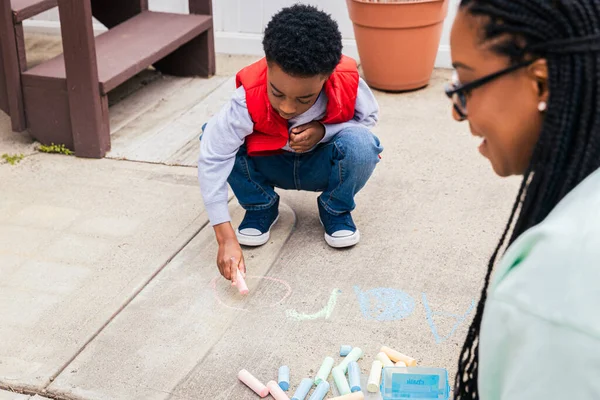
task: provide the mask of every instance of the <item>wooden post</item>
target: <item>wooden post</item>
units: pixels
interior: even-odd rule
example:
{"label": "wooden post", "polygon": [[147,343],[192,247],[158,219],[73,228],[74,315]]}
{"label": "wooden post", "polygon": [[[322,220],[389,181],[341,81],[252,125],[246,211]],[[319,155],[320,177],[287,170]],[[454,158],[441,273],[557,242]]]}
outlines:
{"label": "wooden post", "polygon": [[96,54],[92,23],[92,14],[90,0],[58,0],[66,72],[67,90],[74,146],[76,155],[80,157],[102,158],[110,148],[110,134],[107,115],[108,109],[106,96],[100,95]]}
{"label": "wooden post", "polygon": [[109,29],[110,29],[148,9],[148,0],[92,0],[92,13],[95,18]]}
{"label": "wooden post", "polygon": [[27,71],[27,67],[26,48],[24,32],[23,24],[21,22],[15,24],[14,28],[15,34],[15,38],[17,51],[19,64],[19,69],[22,73]]}
{"label": "wooden post", "polygon": [[189,0],[189,10],[190,14],[209,15],[213,16],[212,9],[212,0]]}
{"label": "wooden post", "polygon": [[9,113],[11,118],[13,131],[22,131],[26,129],[26,121],[23,100],[23,95],[21,77],[21,72],[19,62],[19,55],[17,51],[17,43],[15,35],[15,29],[10,0],[0,0],[0,52],[2,53],[3,69],[4,70],[0,78],[4,80],[4,85],[7,99]]}
{"label": "wooden post", "polygon": [[[200,38],[202,41],[201,46],[205,55],[205,59],[202,61],[205,71],[203,76],[210,77],[216,73],[216,60],[214,44],[214,17],[213,19],[213,26],[204,34]],[[189,0],[189,5],[190,13],[195,14],[209,15],[213,17],[212,0]]]}
{"label": "wooden post", "polygon": [[[193,76],[210,77],[214,75],[216,71],[214,40],[214,22],[209,29],[180,48],[170,55],[154,64],[156,68],[163,73],[178,76]],[[208,15],[212,16],[212,0],[189,0],[189,6],[190,14]]]}
{"label": "wooden post", "polygon": [[9,114],[8,96],[7,91],[6,82],[6,78],[4,68],[4,64],[2,54],[2,46],[0,42],[0,110],[4,111],[7,114]]}

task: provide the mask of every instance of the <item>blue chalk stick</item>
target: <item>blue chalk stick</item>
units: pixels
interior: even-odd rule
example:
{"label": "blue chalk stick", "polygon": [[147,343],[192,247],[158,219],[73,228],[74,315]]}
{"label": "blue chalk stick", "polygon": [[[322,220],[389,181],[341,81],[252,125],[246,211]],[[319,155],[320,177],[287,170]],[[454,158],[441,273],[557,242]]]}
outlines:
{"label": "blue chalk stick", "polygon": [[305,400],[306,397],[311,389],[313,385],[313,380],[309,378],[304,378],[296,390],[291,400]]}
{"label": "blue chalk stick", "polygon": [[340,356],[344,357],[348,355],[351,351],[352,350],[352,346],[348,345],[342,345],[340,348]]}
{"label": "blue chalk stick", "polygon": [[330,388],[330,384],[326,381],[322,381],[317,387],[309,399],[310,400],[323,400],[324,398],[327,394]]}
{"label": "blue chalk stick", "polygon": [[351,392],[356,392],[361,391],[360,373],[360,369],[357,362],[351,362],[348,367],[348,371],[349,383],[351,390]]}
{"label": "blue chalk stick", "polygon": [[290,379],[290,370],[288,366],[281,366],[279,369],[278,379],[278,383],[282,390],[286,391],[289,389],[290,383],[289,385]]}

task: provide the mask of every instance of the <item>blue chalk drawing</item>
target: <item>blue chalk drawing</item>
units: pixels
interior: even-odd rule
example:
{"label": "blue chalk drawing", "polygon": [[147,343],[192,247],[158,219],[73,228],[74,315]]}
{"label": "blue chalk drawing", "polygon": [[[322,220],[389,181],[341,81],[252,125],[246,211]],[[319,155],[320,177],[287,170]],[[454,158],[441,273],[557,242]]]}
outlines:
{"label": "blue chalk drawing", "polygon": [[341,290],[337,289],[333,289],[328,302],[326,306],[322,309],[316,313],[312,314],[307,314],[299,313],[295,310],[290,309],[285,311],[288,318],[294,319],[300,321],[313,320],[321,318],[328,319],[330,318],[336,305],[339,294],[341,294]]}
{"label": "blue chalk drawing", "polygon": [[415,299],[406,293],[396,289],[388,288],[376,288],[363,292],[358,285],[353,287],[356,294],[363,315],[367,320],[386,321],[391,321],[400,320],[407,317],[412,314],[415,308]]}
{"label": "blue chalk drawing", "polygon": [[[466,319],[468,315],[472,312],[476,305],[473,299],[471,305],[468,309],[463,315],[459,315],[450,313],[440,312],[432,312],[432,311],[428,304],[426,294],[422,292],[422,299],[426,312],[427,320],[431,330],[434,336],[436,343],[439,344],[449,339],[454,333],[460,324]],[[441,316],[445,317],[454,318],[456,321],[450,333],[443,337],[440,337],[438,333],[435,325],[433,319],[434,316]]]}

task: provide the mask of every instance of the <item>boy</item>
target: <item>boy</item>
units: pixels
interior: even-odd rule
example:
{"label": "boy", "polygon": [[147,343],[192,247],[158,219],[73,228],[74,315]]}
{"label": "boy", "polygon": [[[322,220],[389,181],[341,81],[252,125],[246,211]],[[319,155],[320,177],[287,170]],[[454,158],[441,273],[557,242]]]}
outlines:
{"label": "boy", "polygon": [[[222,275],[235,283],[238,269],[243,275],[246,269],[240,245],[259,246],[269,241],[270,230],[278,218],[279,197],[273,187],[322,192],[318,199],[319,216],[325,231],[325,240],[330,246],[338,248],[352,246],[358,243],[360,236],[350,213],[355,207],[354,196],[366,184],[379,160],[382,148],[378,139],[368,130],[377,123],[378,106],[373,94],[359,75],[355,61],[342,55],[342,39],[336,22],[327,14],[311,6],[296,4],[277,13],[266,27],[263,43],[266,57],[237,73],[237,89],[231,101],[206,124],[202,137],[199,164],[199,181],[205,205],[219,245],[217,264]],[[241,205],[247,212],[236,232],[231,225],[228,210],[227,181]]]}

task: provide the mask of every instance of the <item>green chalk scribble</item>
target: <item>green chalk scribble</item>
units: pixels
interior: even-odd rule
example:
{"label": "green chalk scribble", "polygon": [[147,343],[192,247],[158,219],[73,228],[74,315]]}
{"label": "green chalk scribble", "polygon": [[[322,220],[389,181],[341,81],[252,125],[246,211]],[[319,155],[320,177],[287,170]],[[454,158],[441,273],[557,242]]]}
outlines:
{"label": "green chalk scribble", "polygon": [[300,321],[314,320],[320,318],[329,319],[332,314],[337,302],[337,298],[341,292],[339,289],[333,289],[327,304],[325,307],[316,313],[312,314],[307,314],[299,313],[295,310],[287,310],[286,313],[287,317]]}

